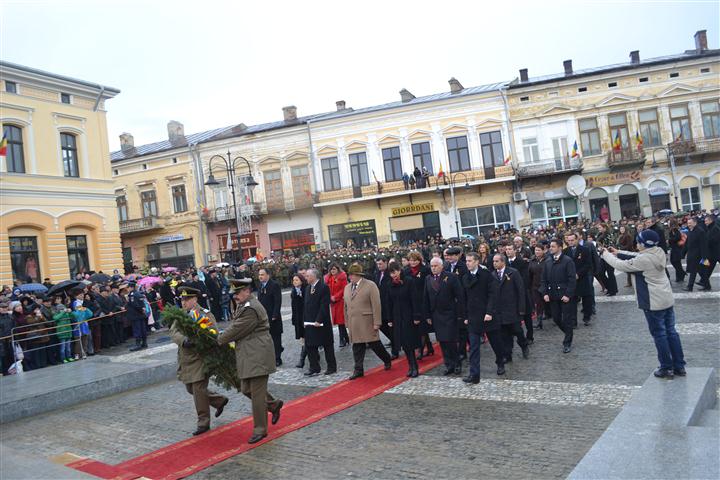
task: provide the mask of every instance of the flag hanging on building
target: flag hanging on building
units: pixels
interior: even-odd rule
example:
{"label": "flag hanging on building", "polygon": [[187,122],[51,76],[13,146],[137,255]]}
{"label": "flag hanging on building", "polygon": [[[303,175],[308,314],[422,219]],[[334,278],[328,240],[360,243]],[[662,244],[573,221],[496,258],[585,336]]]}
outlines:
{"label": "flag hanging on building", "polygon": [[640,131],[636,131],[636,138],[637,148],[640,152],[643,148],[643,139],[639,132]]}
{"label": "flag hanging on building", "polygon": [[6,157],[7,155],[7,139],[5,135],[3,135],[2,139],[0,142],[0,156],[2,157]]}
{"label": "flag hanging on building", "polygon": [[504,161],[504,165],[507,166],[511,161],[511,154],[508,154]]}
{"label": "flag hanging on building", "polygon": [[617,130],[613,143],[613,149],[617,151],[617,150],[621,150],[622,146],[622,142],[621,137],[620,130]]}
{"label": "flag hanging on building", "polygon": [[440,178],[444,176],[443,167],[442,169],[442,164],[441,162],[440,167],[437,176],[437,178]]}
{"label": "flag hanging on building", "polygon": [[575,158],[579,156],[578,146],[577,141],[575,141],[571,152],[571,158]]}

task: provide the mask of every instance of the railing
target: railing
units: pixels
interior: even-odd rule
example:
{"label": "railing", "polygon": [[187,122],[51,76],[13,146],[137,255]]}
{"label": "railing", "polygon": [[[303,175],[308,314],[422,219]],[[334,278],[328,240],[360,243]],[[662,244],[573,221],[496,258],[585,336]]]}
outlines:
{"label": "railing", "polygon": [[158,221],[158,217],[153,216],[134,219],[126,220],[120,222],[120,233],[125,234],[161,228],[163,227]]}
{"label": "railing", "polygon": [[[226,206],[224,207],[218,207],[208,215],[204,217],[204,220],[209,223],[228,221],[235,221],[235,211],[233,206]],[[237,206],[240,216],[256,216],[260,214],[260,209],[258,205],[254,204],[247,205],[241,205]]]}
{"label": "railing", "polygon": [[573,158],[569,156],[550,159],[544,159],[536,163],[532,163],[520,164],[515,171],[518,177],[525,178],[577,171],[581,171],[583,167],[582,159],[578,157]]}
{"label": "railing", "polygon": [[640,166],[644,164],[646,159],[646,154],[644,150],[631,147],[614,150],[607,152],[607,160],[609,168]]}
{"label": "railing", "polygon": [[687,156],[700,155],[720,152],[720,137],[703,137],[695,139],[683,140],[670,143],[668,147],[675,157]]}

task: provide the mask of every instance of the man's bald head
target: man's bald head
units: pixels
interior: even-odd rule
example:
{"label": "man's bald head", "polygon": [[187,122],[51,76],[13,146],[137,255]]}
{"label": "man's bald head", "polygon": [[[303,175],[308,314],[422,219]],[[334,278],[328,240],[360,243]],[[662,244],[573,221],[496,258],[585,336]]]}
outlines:
{"label": "man's bald head", "polygon": [[437,275],[441,273],[443,269],[443,260],[437,257],[435,257],[430,260],[430,266],[431,270],[434,275]]}

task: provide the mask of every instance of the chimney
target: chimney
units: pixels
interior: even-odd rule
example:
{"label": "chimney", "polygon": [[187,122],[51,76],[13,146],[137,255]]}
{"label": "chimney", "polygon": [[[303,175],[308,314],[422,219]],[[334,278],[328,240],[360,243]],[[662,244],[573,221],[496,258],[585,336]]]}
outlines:
{"label": "chimney", "polygon": [[520,82],[528,82],[528,69],[526,68],[524,68],[519,70],[520,78]]}
{"label": "chimney", "polygon": [[640,62],[640,57],[638,49],[637,50],[631,51],[629,57],[630,55],[631,64],[639,64]]}
{"label": "chimney", "polygon": [[571,60],[566,60],[563,62],[564,70],[565,75],[568,76],[573,74],[572,60],[570,59]]}
{"label": "chimney", "polygon": [[182,123],[172,120],[167,124],[168,136],[170,142],[174,142],[180,140],[185,140],[184,127]]}
{"label": "chimney", "polygon": [[407,89],[403,88],[399,93],[400,93],[402,103],[406,103],[416,98],[412,93],[407,90]]}
{"label": "chimney", "polygon": [[695,48],[698,53],[700,53],[708,49],[706,30],[699,30],[694,34],[695,44]]}
{"label": "chimney", "polygon": [[282,108],[284,119],[285,122],[289,122],[297,120],[297,110],[296,106],[287,106]]}
{"label": "chimney", "polygon": [[460,82],[456,79],[453,76],[448,82],[450,86],[450,92],[453,93],[457,93],[463,90],[464,88]]}
{"label": "chimney", "polygon": [[340,101],[336,101],[336,105],[337,111],[342,111],[346,110],[346,102],[343,100],[338,100]]}
{"label": "chimney", "polygon": [[124,132],[119,136],[120,140],[121,150],[124,151],[132,150],[134,147],[134,138],[130,133]]}

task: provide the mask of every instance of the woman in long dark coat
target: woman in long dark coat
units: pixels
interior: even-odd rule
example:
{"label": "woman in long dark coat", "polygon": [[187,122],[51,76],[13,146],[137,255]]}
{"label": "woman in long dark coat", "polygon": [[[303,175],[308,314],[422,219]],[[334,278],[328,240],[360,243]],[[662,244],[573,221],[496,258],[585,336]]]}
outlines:
{"label": "woman in long dark coat", "polygon": [[296,339],[301,341],[302,348],[299,361],[296,365],[297,368],[304,368],[305,361],[307,354],[304,342],[304,294],[307,283],[301,275],[295,274],[291,279],[292,288],[290,296],[291,298],[291,306],[292,314],[291,321],[294,327]]}
{"label": "woman in long dark coat", "polygon": [[403,272],[406,283],[408,283],[413,307],[414,320],[420,320],[419,332],[421,337],[421,342],[417,359],[422,359],[424,354],[430,356],[434,355],[434,349],[428,333],[433,332],[433,327],[426,322],[422,317],[424,297],[425,281],[426,277],[429,273],[429,268],[423,264],[423,257],[419,252],[413,251],[408,254],[408,267]]}
{"label": "woman in long dark coat", "polygon": [[390,310],[395,344],[403,349],[406,355],[409,366],[408,377],[418,377],[418,365],[414,350],[421,347],[419,326],[422,322],[413,313],[421,307],[414,305],[410,288],[410,283],[406,282],[401,270],[401,266],[396,262],[391,262],[388,267],[389,274],[391,278],[388,297],[388,306]]}

